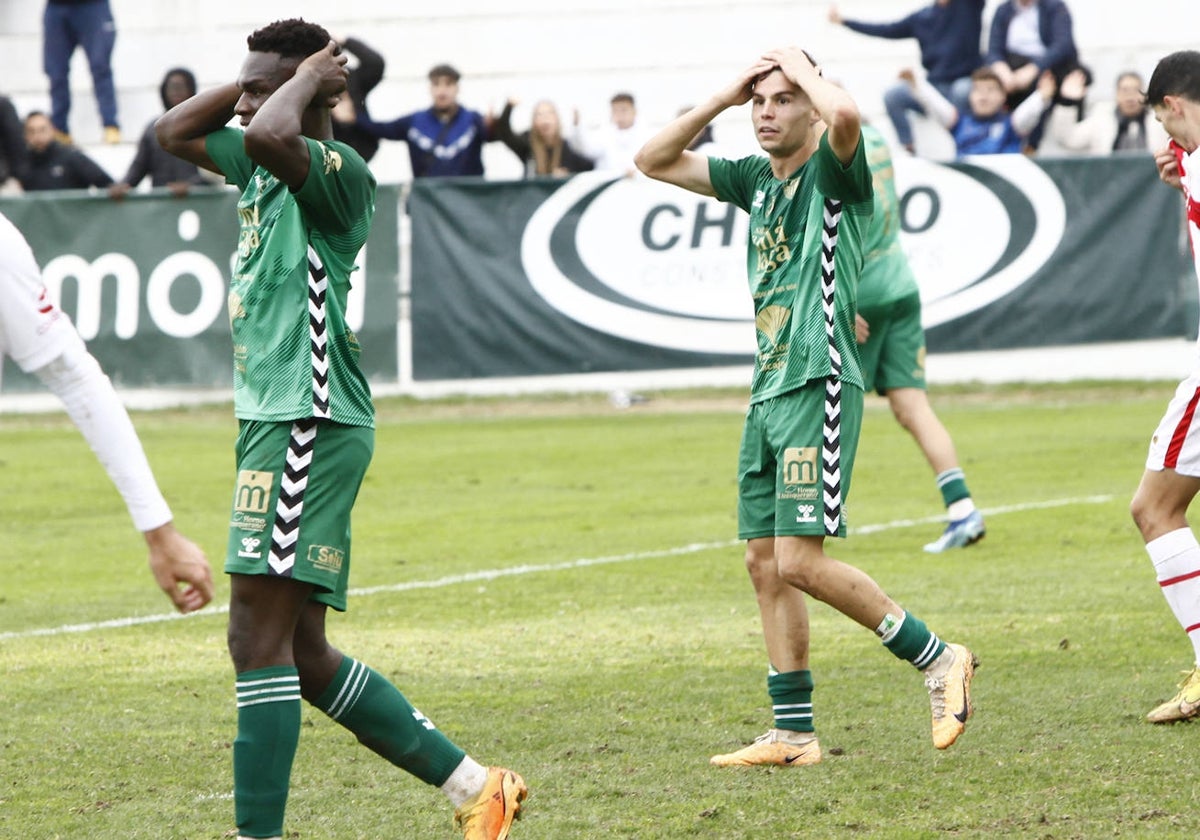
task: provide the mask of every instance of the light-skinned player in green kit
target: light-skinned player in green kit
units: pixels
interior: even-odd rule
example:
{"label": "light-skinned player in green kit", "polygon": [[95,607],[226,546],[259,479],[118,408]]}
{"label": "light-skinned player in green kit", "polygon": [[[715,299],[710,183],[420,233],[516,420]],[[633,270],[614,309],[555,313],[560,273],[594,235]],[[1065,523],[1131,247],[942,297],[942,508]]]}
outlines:
{"label": "light-skinned player in green kit", "polygon": [[[944,750],[960,736],[971,711],[970,688],[975,656],[965,646],[944,643],[915,616],[904,611],[866,574],[825,554],[825,537],[845,535],[844,509],[862,417],[863,385],[855,336],[855,295],[873,198],[858,109],[846,91],[824,80],[804,50],[791,47],[768,51],[721,90],[665,127],[640,150],[635,161],[645,175],[736,205],[750,214],[747,273],[756,315],[758,350],[738,462],[738,532],[746,542],[745,559],[758,600],[768,657],[767,687],[773,706],[774,725],[747,747],[711,758],[715,765],[815,765],[822,758],[814,727],[806,595],[819,599],[878,635],[890,652],[923,671],[931,702],[933,743]],[[712,158],[686,150],[692,138],[724,110],[748,103],[758,143],[765,154],[735,160]]]}
{"label": "light-skinned player in green kit", "polygon": [[[323,27],[294,18],[270,24],[248,37],[249,51],[236,81],[202,93],[166,113],[157,123],[158,140],[169,152],[223,176],[240,189],[238,258],[230,286],[229,307],[234,353],[234,404],[238,420],[237,469],[226,570],[232,576],[228,644],[236,674],[237,734],[233,750],[235,811],[239,838],[281,838],[291,769],[299,738],[302,698],[354,733],[365,746],[428,784],[439,786],[457,808],[454,819],[468,840],[503,840],[527,793],[523,780],[512,771],[481,766],[445,737],[382,675],[331,646],[324,633],[327,609],[344,610],[350,561],[351,510],[374,448],[374,410],[368,385],[358,365],[359,345],[344,318],[351,271],[368,234],[374,209],[375,181],[362,158],[350,146],[332,140],[330,109],[346,88],[346,60]],[[225,127],[235,115],[243,128]]]}

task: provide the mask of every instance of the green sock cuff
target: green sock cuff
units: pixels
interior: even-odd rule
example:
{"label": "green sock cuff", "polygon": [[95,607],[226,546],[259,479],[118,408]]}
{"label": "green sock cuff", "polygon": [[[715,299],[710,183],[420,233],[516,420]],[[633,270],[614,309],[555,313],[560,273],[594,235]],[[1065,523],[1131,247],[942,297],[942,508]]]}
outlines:
{"label": "green sock cuff", "polygon": [[771,697],[775,728],[799,732],[814,732],[812,697],[814,682],[810,670],[800,670],[780,673],[773,670],[768,675],[768,691]]}
{"label": "green sock cuff", "polygon": [[936,635],[932,633],[922,621],[910,613],[906,613],[903,621],[896,635],[884,644],[896,657],[908,661],[921,670],[927,668],[945,648],[944,644]]}
{"label": "green sock cuff", "polygon": [[944,503],[947,507],[953,503],[971,497],[965,479],[965,475],[961,468],[952,468],[941,473],[935,478]]}

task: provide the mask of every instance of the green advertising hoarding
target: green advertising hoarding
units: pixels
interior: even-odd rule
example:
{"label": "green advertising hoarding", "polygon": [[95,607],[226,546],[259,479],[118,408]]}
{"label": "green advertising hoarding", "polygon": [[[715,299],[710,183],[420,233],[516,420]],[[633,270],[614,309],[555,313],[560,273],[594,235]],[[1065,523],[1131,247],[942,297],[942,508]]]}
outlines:
{"label": "green advertising hoarding", "polygon": [[[232,356],[226,301],[237,238],[236,193],[230,189],[197,189],[182,199],[161,192],[131,195],[121,201],[80,192],[40,193],[0,201],[0,211],[24,233],[42,270],[44,284],[72,320],[92,352],[118,387],[231,388]],[[379,189],[374,225],[354,276],[349,316],[363,346],[362,365],[372,381],[395,381],[398,371],[396,332],[399,261],[397,228],[399,188],[387,185]],[[37,383],[6,359],[0,385],[6,392],[37,388]]]}

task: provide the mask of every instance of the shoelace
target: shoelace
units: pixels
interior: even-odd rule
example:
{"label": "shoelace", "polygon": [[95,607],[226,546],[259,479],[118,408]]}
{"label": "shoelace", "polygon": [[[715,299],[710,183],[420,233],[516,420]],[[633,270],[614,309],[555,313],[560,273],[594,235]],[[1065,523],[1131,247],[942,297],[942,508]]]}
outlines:
{"label": "shoelace", "polygon": [[945,716],[945,678],[939,678],[927,677],[925,682],[930,694],[932,711],[934,717],[939,719]]}

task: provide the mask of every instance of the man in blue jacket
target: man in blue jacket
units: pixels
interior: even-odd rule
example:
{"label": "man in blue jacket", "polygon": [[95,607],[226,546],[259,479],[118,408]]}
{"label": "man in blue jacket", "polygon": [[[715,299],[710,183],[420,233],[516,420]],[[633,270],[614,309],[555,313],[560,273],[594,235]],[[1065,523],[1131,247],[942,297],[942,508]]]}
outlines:
{"label": "man in blue jacket", "polygon": [[[843,18],[835,6],[830,7],[829,20],[861,34],[891,39],[915,38],[918,42],[927,81],[959,110],[965,110],[971,85],[971,74],[983,64],[980,49],[985,0],[934,0],[936,1],[893,23],[870,23]],[[911,153],[915,148],[908,112],[925,113],[922,105],[913,97],[911,87],[902,81],[885,91],[884,103],[895,130],[898,142]]]}
{"label": "man in blue jacket", "polygon": [[483,176],[482,145],[492,139],[490,121],[480,113],[461,106],[458,101],[459,72],[449,64],[438,64],[428,73],[432,103],[430,108],[412,113],[389,122],[375,122],[364,108],[357,113],[357,124],[366,132],[382,139],[403,140],[408,144],[413,178],[448,176]]}

